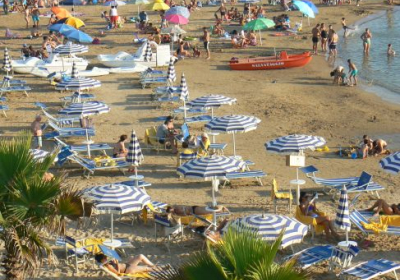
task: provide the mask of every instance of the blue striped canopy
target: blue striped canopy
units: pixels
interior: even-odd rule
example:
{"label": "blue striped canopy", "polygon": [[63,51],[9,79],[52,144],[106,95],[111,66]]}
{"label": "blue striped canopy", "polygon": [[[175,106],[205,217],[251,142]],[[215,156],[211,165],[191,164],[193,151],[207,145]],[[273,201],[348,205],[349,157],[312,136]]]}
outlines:
{"label": "blue striped canopy", "polygon": [[242,133],[250,131],[256,129],[261,120],[257,118],[252,116],[234,115],[230,115],[226,116],[220,117],[215,118],[205,125],[206,129],[211,132],[234,133]]}
{"label": "blue striped canopy", "polygon": [[301,0],[301,2],[303,2],[307,4],[312,10],[315,13],[313,14],[318,14],[319,12],[318,8],[316,6],[312,1],[306,0]]}
{"label": "blue striped canopy", "polygon": [[7,72],[7,73],[11,71],[12,69],[11,61],[7,47],[6,49],[5,47],[4,52],[3,67],[2,65],[3,70]]}
{"label": "blue striped canopy", "polygon": [[75,44],[71,43],[73,42],[68,42],[68,43],[64,45],[60,45],[56,47],[53,51],[53,53],[64,54],[79,54],[88,52],[88,47],[83,45]]}
{"label": "blue striped canopy", "polygon": [[322,146],[326,144],[326,142],[324,138],[318,136],[300,135],[294,135],[284,136],[268,142],[264,144],[268,152],[272,152],[283,153],[298,152],[305,149],[314,149],[318,147]]}
{"label": "blue striped canopy", "polygon": [[[338,228],[347,232],[351,231],[351,226],[348,201],[348,196],[346,186],[341,189],[338,207],[336,215],[335,224]],[[348,234],[345,235],[348,236]],[[348,237],[345,238],[348,239]]]}
{"label": "blue striped canopy", "polygon": [[242,168],[243,168],[245,163],[243,161],[239,161],[233,158],[226,157],[222,156],[214,156],[210,157],[204,157],[191,160],[183,164],[176,169],[178,174],[187,178],[201,178],[207,180],[222,179],[226,179],[226,173],[231,172],[237,171]]}
{"label": "blue striped canopy", "polygon": [[128,149],[128,153],[126,157],[126,161],[130,163],[135,166],[139,166],[142,162],[144,159],[144,157],[141,150],[140,145],[134,130],[132,130],[131,139]]}
{"label": "blue striped canopy", "polygon": [[148,62],[152,60],[152,51],[151,47],[150,42],[147,42],[145,51],[144,56],[144,61],[147,61]]}
{"label": "blue striped canopy", "polygon": [[59,111],[59,114],[66,115],[75,115],[86,116],[100,114],[107,113],[111,110],[110,109],[107,105],[101,102],[95,101],[91,101],[93,102],[79,103],[71,103],[68,107],[64,108]]}
{"label": "blue striped canopy", "polygon": [[84,195],[94,202],[96,209],[103,213],[111,213],[122,214],[140,210],[151,201],[150,197],[144,190],[130,186],[128,186],[121,184],[108,184],[104,185],[93,187],[85,191]]}
{"label": "blue striped canopy", "polygon": [[181,77],[180,92],[180,99],[186,101],[189,99],[189,91],[187,85],[186,79],[184,74],[183,72]]}
{"label": "blue striped canopy", "polygon": [[380,161],[380,166],[386,171],[390,173],[397,174],[400,172],[400,152],[396,152],[384,158]]}
{"label": "blue striped canopy", "polygon": [[190,13],[188,9],[186,7],[180,6],[174,6],[176,7],[171,7],[170,9],[166,11],[165,16],[172,15],[179,15],[185,17],[187,20],[190,16]]}
{"label": "blue striped canopy", "polygon": [[302,242],[303,238],[307,233],[308,227],[295,219],[280,215],[268,214],[256,214],[237,219],[230,225],[240,231],[247,230],[256,231],[263,240],[268,241],[274,241],[278,238],[282,231],[284,231],[281,246],[282,249],[290,245]]}
{"label": "blue striped canopy", "polygon": [[297,7],[301,13],[302,13],[308,17],[311,18],[315,18],[315,14],[311,7],[306,3],[301,1],[293,1],[293,5]]}
{"label": "blue striped canopy", "polygon": [[48,27],[49,30],[52,31],[57,32],[63,34],[64,32],[76,30],[77,29],[69,25],[62,23],[58,23],[60,24],[53,24]]}
{"label": "blue striped canopy", "polygon": [[74,62],[72,68],[71,78],[61,82],[56,85],[55,89],[58,90],[65,91],[63,90],[78,91],[89,89],[96,88],[101,86],[101,82],[90,78],[82,77],[79,76],[79,72]]}
{"label": "blue striped canopy", "polygon": [[176,81],[176,74],[174,64],[174,59],[172,58],[171,57],[170,61],[167,74],[167,78],[171,84]]}
{"label": "blue striped canopy", "polygon": [[222,105],[231,105],[237,102],[236,98],[227,97],[222,95],[217,95],[212,94],[204,96],[194,99],[187,104],[193,107],[198,107],[207,108],[218,107]]}
{"label": "blue striped canopy", "polygon": [[59,32],[63,35],[68,39],[71,40],[81,43],[92,43],[93,39],[92,37],[85,33],[81,31],[74,28],[71,30]]}

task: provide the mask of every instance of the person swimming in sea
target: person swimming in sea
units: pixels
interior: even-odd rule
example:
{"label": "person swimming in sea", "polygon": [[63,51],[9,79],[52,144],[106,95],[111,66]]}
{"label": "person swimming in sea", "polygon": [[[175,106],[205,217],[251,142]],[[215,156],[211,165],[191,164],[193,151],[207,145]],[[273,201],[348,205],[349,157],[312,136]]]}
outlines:
{"label": "person swimming in sea", "polygon": [[395,56],[395,52],[396,53],[394,49],[393,51],[392,44],[388,44],[387,53],[388,56]]}

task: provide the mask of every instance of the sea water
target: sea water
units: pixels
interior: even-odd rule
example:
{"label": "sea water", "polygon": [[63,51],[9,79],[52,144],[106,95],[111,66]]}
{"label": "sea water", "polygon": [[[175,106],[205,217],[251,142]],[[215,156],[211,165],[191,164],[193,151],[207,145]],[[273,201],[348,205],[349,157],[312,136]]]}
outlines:
{"label": "sea water", "polygon": [[[351,30],[346,38],[340,37],[339,44],[338,54],[342,61],[341,63],[347,68],[347,59],[351,59],[355,64],[359,71],[359,76],[363,81],[365,89],[376,93],[386,99],[400,104],[400,9],[392,9],[361,21],[353,26],[354,30]],[[360,37],[365,30],[365,28],[369,28],[372,34],[372,42],[369,55],[363,54],[363,43]],[[395,56],[387,56],[387,50],[388,44],[392,44],[393,49],[397,52]]]}

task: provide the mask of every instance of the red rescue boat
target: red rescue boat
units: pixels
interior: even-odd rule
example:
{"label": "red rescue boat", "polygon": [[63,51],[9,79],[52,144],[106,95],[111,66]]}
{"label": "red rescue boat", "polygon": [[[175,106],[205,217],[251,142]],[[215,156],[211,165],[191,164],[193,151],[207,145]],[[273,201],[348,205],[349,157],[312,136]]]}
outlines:
{"label": "red rescue boat", "polygon": [[232,58],[230,61],[229,65],[232,70],[269,70],[289,68],[297,67],[301,67],[309,63],[312,59],[311,52],[306,52],[299,54],[288,55],[286,51],[282,51],[277,56],[261,57],[244,59]]}

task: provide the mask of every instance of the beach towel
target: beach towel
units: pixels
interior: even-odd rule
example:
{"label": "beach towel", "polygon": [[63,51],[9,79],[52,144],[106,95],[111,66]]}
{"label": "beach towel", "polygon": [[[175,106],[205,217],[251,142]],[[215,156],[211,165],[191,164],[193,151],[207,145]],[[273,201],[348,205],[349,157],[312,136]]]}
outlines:
{"label": "beach towel", "polygon": [[386,232],[388,226],[384,224],[380,223],[370,222],[371,223],[366,223],[361,221],[362,226],[367,230],[372,230],[375,234],[379,234],[381,232]]}
{"label": "beach towel", "polygon": [[400,227],[400,215],[381,215],[380,218],[380,222],[381,224],[389,226],[393,226]]}
{"label": "beach towel", "polygon": [[[317,221],[313,217],[304,215],[301,211],[300,207],[296,207],[296,209],[295,218],[300,222],[307,225],[311,225],[315,228],[315,232],[318,234],[322,233],[324,230],[324,229],[323,225],[321,225],[317,224]],[[323,212],[318,211],[318,212],[315,213],[322,217],[326,216],[327,215]]]}
{"label": "beach towel", "polygon": [[[87,238],[87,239],[77,242],[76,245],[77,248],[86,247],[88,247],[87,250],[94,254],[100,253],[101,251],[98,245],[102,245],[106,238]],[[93,246],[93,247],[90,246],[94,245]]]}

